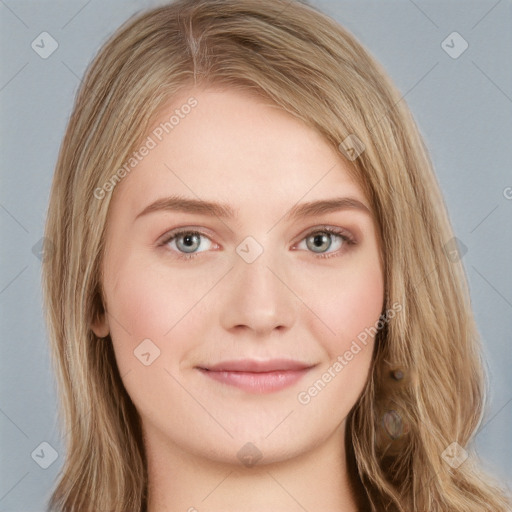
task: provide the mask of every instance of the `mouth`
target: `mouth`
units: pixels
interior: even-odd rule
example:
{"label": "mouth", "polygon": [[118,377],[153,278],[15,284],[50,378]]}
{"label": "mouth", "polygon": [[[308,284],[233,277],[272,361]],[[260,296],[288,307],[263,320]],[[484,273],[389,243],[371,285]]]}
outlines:
{"label": "mouth", "polygon": [[216,381],[224,384],[236,387],[250,393],[262,394],[276,392],[293,385],[297,382],[316,365],[313,365],[292,360],[282,359],[276,359],[267,361],[249,360],[227,361],[210,366],[204,367],[200,366],[196,367],[203,375]]}

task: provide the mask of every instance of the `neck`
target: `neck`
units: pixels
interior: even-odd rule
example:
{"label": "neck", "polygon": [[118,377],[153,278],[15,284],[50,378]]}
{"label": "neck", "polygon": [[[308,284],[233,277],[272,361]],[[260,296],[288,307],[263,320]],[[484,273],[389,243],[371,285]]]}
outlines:
{"label": "neck", "polygon": [[248,468],[238,462],[232,464],[215,461],[185,451],[158,437],[156,433],[147,431],[145,438],[148,467],[149,489],[147,512],[173,512],[177,511],[198,512],[208,511],[223,512],[278,512],[325,510],[341,512],[358,512],[355,492],[350,483],[344,444],[344,423],[343,429],[335,432],[331,437],[310,451],[291,458],[282,457],[274,462],[266,464],[262,462]]}

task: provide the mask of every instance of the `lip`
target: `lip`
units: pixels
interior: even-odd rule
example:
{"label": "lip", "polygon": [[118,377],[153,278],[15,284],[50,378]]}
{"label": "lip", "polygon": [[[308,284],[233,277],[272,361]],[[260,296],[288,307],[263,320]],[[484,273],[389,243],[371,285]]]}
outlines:
{"label": "lip", "polygon": [[253,360],[238,360],[226,361],[206,367],[196,367],[201,373],[207,377],[227,385],[234,386],[247,392],[265,394],[279,391],[293,385],[301,379],[314,365],[286,359],[274,359],[265,361]]}

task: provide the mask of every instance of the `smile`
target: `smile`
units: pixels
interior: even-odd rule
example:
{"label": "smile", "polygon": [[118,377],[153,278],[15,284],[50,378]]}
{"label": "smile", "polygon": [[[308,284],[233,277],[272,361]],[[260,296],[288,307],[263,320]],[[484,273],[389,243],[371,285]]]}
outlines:
{"label": "smile", "polygon": [[227,361],[206,367],[196,367],[202,374],[209,378],[230,386],[236,387],[250,393],[272,393],[286,388],[298,382],[314,365],[308,364],[286,359],[275,359],[267,361],[261,361],[244,359],[237,361]]}
{"label": "smile", "polygon": [[248,392],[262,394],[276,392],[291,386],[300,380],[314,365],[305,364],[296,361],[286,360],[257,361],[253,360],[242,360],[240,361],[229,361],[206,367],[197,367],[198,370],[207,377],[227,385],[233,386]]}

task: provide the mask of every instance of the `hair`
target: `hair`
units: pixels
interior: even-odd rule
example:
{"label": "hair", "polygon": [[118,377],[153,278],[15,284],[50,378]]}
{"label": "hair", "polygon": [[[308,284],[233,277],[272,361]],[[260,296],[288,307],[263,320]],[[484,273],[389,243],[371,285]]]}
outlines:
{"label": "hair", "polygon": [[[446,243],[453,244],[453,231],[425,145],[405,101],[379,64],[347,30],[309,4],[285,0],[180,0],[142,13],[127,21],[102,47],[90,65],[78,92],[58,157],[48,207],[45,235],[53,250],[43,261],[44,306],[59,395],[59,414],[67,449],[65,461],[49,503],[50,511],[83,511],[143,512],[147,510],[148,478],[140,418],[124,387],[115,359],[110,337],[98,338],[90,328],[95,318],[107,311],[101,284],[101,266],[105,245],[104,235],[111,193],[98,200],[96,190],[116,173],[142,141],[162,107],[178,93],[196,86],[248,91],[264,97],[319,132],[336,151],[347,137],[354,134],[364,145],[364,151],[347,165],[369,200],[376,219],[384,272],[384,312],[397,302],[403,309],[377,333],[368,382],[347,419],[346,444],[353,474],[365,493],[372,511],[400,511],[501,512],[509,509],[510,499],[495,481],[482,474],[471,442],[484,415],[487,384],[478,332],[473,315],[462,261],[447,257]],[[470,455],[458,468],[447,463],[442,455],[455,442]]]}

